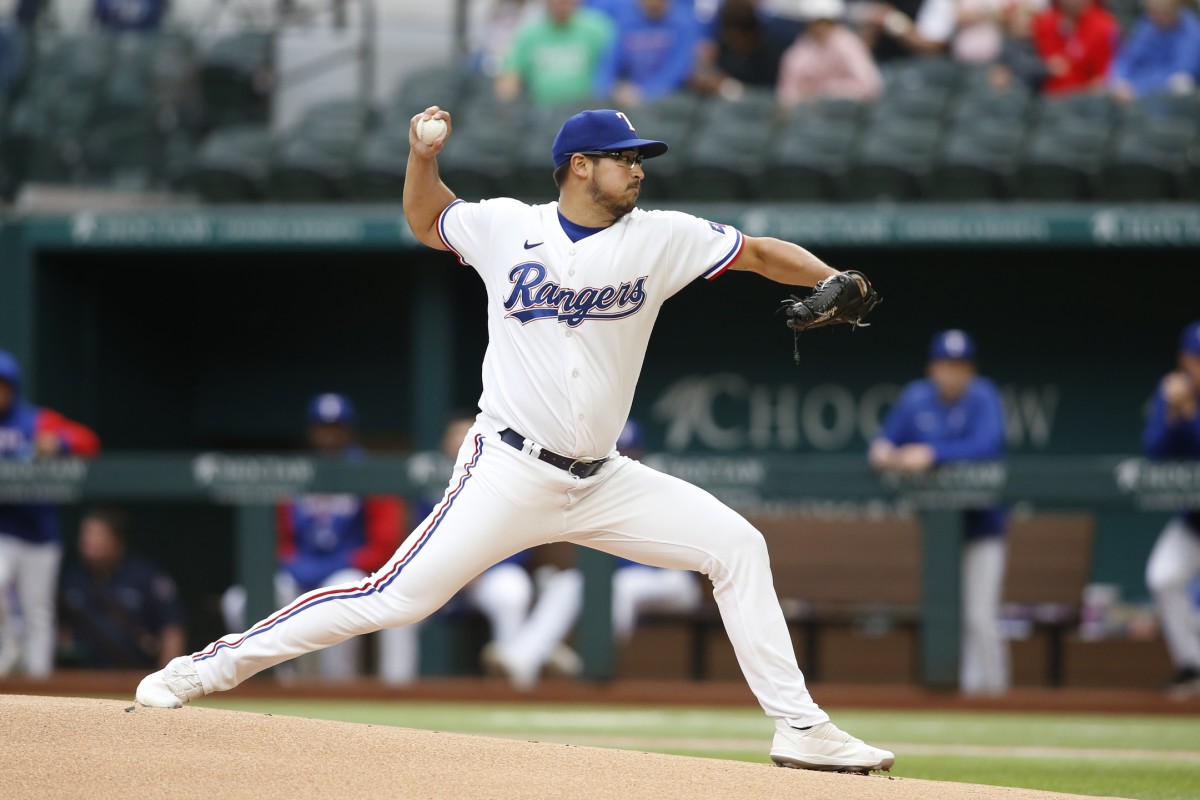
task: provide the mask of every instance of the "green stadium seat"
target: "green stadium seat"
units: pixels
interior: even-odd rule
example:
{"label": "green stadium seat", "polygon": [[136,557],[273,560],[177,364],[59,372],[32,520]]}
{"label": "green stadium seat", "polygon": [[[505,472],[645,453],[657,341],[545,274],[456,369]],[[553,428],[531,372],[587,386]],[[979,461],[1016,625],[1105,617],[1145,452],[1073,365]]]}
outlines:
{"label": "green stadium seat", "polygon": [[763,168],[766,155],[774,131],[771,121],[774,110],[774,99],[764,102],[762,96],[748,97],[738,101],[714,101],[707,110],[705,120],[693,135],[684,160],[685,165],[673,178],[673,188],[678,197],[701,201],[748,200],[753,196],[753,188]]}
{"label": "green stadium seat", "polygon": [[[410,119],[414,115],[433,105],[437,105],[451,113],[452,117],[457,117],[460,101],[464,96],[468,88],[467,77],[452,63],[447,62],[433,67],[424,68],[406,75],[394,95],[391,105],[398,109]],[[488,91],[488,87],[482,86],[477,91]]]}
{"label": "green stadium seat", "polygon": [[357,153],[345,186],[345,195],[350,198],[370,202],[397,202],[401,200],[409,150],[408,135],[411,116],[396,104],[388,109],[375,130],[370,132]]}
{"label": "green stadium seat", "polygon": [[1101,124],[1093,125],[1084,119],[1071,124],[1061,120],[1057,124],[1043,125],[1033,134],[1027,153],[1017,168],[1014,177],[1014,196],[1021,199],[1067,201],[1087,200],[1092,197],[1110,137],[1109,129]]}
{"label": "green stadium seat", "polygon": [[886,95],[867,109],[870,118],[876,122],[883,124],[910,122],[939,122],[945,118],[950,108],[951,94],[947,88],[936,86],[914,88],[904,91]]}
{"label": "green stadium seat", "polygon": [[1102,199],[1114,201],[1145,201],[1174,199],[1179,197],[1188,166],[1187,150],[1196,135],[1197,125],[1194,121],[1159,117],[1151,117],[1129,122],[1117,136],[1111,155],[1101,170],[1097,195]]}
{"label": "green stadium seat", "polygon": [[777,135],[768,156],[767,167],[758,181],[757,196],[763,199],[782,201],[825,201],[834,199],[837,181],[845,170],[859,134],[859,120],[850,116],[822,116],[810,113],[812,108],[805,106],[798,110],[791,120]]}
{"label": "green stadium seat", "polygon": [[208,124],[214,126],[237,124],[265,124],[269,118],[269,110],[273,39],[271,34],[260,32],[242,32],[215,41],[200,57],[200,88]]}
{"label": "green stadium seat", "polygon": [[343,187],[372,117],[371,109],[358,99],[322,103],[308,110],[282,141],[276,152],[268,177],[268,193],[271,198],[283,202],[320,202],[338,199],[343,195]]}
{"label": "green stadium seat", "polygon": [[215,131],[202,143],[191,167],[189,184],[205,201],[218,203],[259,201],[265,197],[269,166],[275,145],[269,129],[259,126],[236,126]]}
{"label": "green stadium seat", "polygon": [[945,201],[968,200],[992,200],[1005,198],[1009,195],[1011,181],[1019,156],[1024,133],[1019,126],[1004,127],[996,125],[990,127],[961,125],[948,136],[945,146],[936,158],[933,167],[925,181],[923,195],[926,199]]}
{"label": "green stadium seat", "polygon": [[935,121],[896,121],[876,119],[864,135],[857,153],[836,184],[839,199],[850,201],[904,200],[919,198],[921,184],[932,167],[939,140],[940,126]]}
{"label": "green stadium seat", "polygon": [[884,79],[887,95],[892,96],[916,89],[935,87],[951,92],[957,89],[963,77],[964,68],[956,62],[943,56],[919,56],[886,63],[880,67]]}

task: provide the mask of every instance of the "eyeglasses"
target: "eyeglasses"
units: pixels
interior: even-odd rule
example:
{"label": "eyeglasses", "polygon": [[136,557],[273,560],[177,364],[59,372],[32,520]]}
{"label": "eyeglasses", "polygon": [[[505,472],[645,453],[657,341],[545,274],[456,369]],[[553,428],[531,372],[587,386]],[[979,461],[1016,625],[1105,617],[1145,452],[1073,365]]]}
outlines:
{"label": "eyeglasses", "polygon": [[640,167],[645,159],[641,153],[634,153],[632,156],[627,153],[619,151],[581,151],[580,154],[589,156],[604,157],[613,159],[621,166],[629,170],[636,166]]}

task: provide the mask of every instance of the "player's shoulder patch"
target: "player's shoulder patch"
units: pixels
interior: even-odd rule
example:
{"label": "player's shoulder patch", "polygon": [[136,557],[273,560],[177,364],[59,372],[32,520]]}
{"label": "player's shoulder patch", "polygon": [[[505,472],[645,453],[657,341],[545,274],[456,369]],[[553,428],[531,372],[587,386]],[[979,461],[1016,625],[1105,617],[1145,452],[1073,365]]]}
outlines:
{"label": "player's shoulder patch", "polygon": [[709,220],[705,220],[711,229],[720,234],[723,235],[727,232],[726,230],[726,226],[722,224],[713,222]]}

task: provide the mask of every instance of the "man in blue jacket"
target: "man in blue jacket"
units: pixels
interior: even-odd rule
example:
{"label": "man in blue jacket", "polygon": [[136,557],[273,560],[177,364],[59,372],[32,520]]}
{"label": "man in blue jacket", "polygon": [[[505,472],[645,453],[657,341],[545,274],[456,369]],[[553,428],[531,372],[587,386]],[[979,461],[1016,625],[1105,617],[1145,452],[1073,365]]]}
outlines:
{"label": "man in blue jacket", "polygon": [[[1175,697],[1200,695],[1200,630],[1195,609],[1188,593],[1189,584],[1200,572],[1200,508],[1181,511],[1170,520],[1158,538],[1147,564],[1147,584],[1153,593],[1161,615],[1163,630],[1172,659],[1178,671],[1168,691]],[[1200,320],[1187,325],[1181,336],[1177,369],[1162,379],[1150,404],[1150,411],[1143,437],[1143,448],[1147,457],[1158,460],[1200,460]]]}
{"label": "man in blue jacket", "polygon": [[[870,445],[869,460],[876,469],[919,473],[947,463],[962,461],[992,461],[1004,458],[1005,430],[1003,407],[999,393],[992,381],[977,375],[975,365],[976,345],[962,330],[948,330],[935,335],[929,349],[928,378],[910,382],[887,415],[880,433]],[[1010,678],[1008,650],[999,625],[999,610],[1005,570],[1007,517],[1005,509],[997,507],[967,510],[965,524],[966,541],[962,559],[963,629],[960,687],[967,694],[1000,694],[1008,689]]]}
{"label": "man in blue jacket", "polygon": [[597,97],[611,98],[616,107],[630,108],[653,101],[686,85],[694,69],[697,49],[701,41],[701,29],[689,4],[678,0],[638,0],[614,11],[617,33],[616,40],[599,66],[595,93]]}
{"label": "man in blue jacket", "polygon": [[1125,100],[1163,92],[1189,93],[1200,78],[1200,20],[1192,10],[1185,8],[1180,0],[1145,0],[1145,14],[1134,26],[1118,51],[1112,66],[1111,79],[1114,94],[1118,99]]}

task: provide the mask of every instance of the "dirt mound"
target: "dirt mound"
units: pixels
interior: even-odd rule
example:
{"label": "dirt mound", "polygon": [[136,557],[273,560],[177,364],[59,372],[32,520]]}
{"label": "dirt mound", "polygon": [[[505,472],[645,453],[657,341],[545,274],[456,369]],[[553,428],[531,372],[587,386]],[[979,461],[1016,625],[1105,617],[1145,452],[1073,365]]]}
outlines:
{"label": "dirt mound", "polygon": [[343,723],[189,707],[179,710],[148,709],[122,701],[0,695],[0,785],[9,800],[56,797],[131,798],[219,797],[264,800],[304,798],[498,798],[585,798],[589,800],[672,800],[804,797],[808,800],[1061,800],[1075,795],[875,776],[867,777],[779,769],[766,765],[498,739],[390,727]]}

